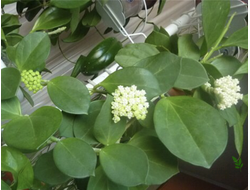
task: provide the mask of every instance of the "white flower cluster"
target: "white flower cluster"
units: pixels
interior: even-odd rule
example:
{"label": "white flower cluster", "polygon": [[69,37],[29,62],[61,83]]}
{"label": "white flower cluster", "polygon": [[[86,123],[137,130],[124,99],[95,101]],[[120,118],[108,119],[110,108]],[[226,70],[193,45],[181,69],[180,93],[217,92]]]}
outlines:
{"label": "white flower cluster", "polygon": [[118,87],[112,95],[114,96],[114,101],[111,103],[112,113],[114,115],[113,119],[115,123],[119,122],[120,121],[120,117],[124,116],[129,118],[130,119],[134,117],[139,120],[144,120],[146,117],[147,111],[148,113],[147,109],[149,106],[149,102],[148,104],[147,99],[145,96],[146,92],[143,90],[137,90],[137,86],[133,85],[130,87],[118,86]]}
{"label": "white flower cluster", "polygon": [[243,98],[243,94],[238,93],[240,90],[239,81],[238,79],[234,79],[230,76],[226,76],[219,79],[216,79],[214,83],[214,88],[210,87],[211,86],[208,82],[208,84],[205,84],[205,88],[212,90],[216,96],[217,96],[219,101],[217,106],[218,106],[219,109],[223,110],[227,108],[229,108],[233,105],[236,105],[238,102],[238,100]]}

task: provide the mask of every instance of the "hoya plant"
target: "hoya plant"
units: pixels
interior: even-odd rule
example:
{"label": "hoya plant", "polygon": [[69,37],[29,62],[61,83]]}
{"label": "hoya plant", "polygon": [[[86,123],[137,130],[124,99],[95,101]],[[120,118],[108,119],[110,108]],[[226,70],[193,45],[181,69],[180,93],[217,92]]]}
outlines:
{"label": "hoya plant", "polygon": [[[224,151],[228,143],[228,127],[234,128],[234,141],[238,156],[235,161],[240,160],[243,144],[243,126],[247,116],[248,94],[241,89],[241,81],[247,73],[248,61],[221,54],[215,55],[218,50],[228,47],[238,47],[247,52],[248,26],[240,29],[229,36],[225,36],[235,15],[229,17],[230,0],[202,0],[202,22],[204,34],[198,41],[194,41],[191,34],[169,36],[165,30],[154,23],[154,29],[143,43],[125,45],[114,37],[106,38],[98,44],[86,55],[80,55],[72,66],[71,76],[55,76],[50,80],[43,79],[43,72],[50,72],[46,67],[46,61],[50,53],[51,46],[59,44],[61,32],[70,31],[68,36],[62,40],[66,43],[78,41],[86,35],[90,27],[95,27],[101,19],[95,9],[93,1],[68,1],[64,0],[26,1],[20,0],[16,4],[18,14],[24,14],[27,20],[32,20],[39,14],[29,34],[22,36],[17,32],[20,24],[16,15],[2,14],[2,49],[6,54],[11,63],[1,70],[1,92],[2,146],[1,151],[2,189],[39,189],[136,190],[145,190],[151,185],[163,183],[179,172],[178,159],[194,165],[209,169]],[[42,89],[47,92],[54,106],[41,106],[29,115],[23,115],[20,101],[15,94],[19,88],[28,102],[34,106],[30,93],[38,94]],[[120,68],[92,88],[87,88],[85,82],[78,79],[79,74],[94,77],[98,76],[99,72],[114,61],[119,64]],[[159,14],[166,1],[160,1],[158,10]],[[2,8],[6,4],[16,2],[17,1],[2,1]]]}

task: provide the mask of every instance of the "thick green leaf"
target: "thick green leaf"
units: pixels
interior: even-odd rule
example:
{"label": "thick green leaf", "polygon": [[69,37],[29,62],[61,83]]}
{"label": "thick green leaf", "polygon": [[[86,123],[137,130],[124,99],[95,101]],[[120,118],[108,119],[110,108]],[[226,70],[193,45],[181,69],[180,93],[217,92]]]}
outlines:
{"label": "thick green leaf", "polygon": [[144,59],[136,63],[136,66],[144,68],[148,70],[154,74],[154,75],[158,80],[161,90],[162,93],[166,92],[171,89],[174,85],[177,78],[180,72],[180,65],[181,59],[177,56],[169,52],[163,52]]}
{"label": "thick green leaf", "polygon": [[1,189],[4,190],[11,190],[11,187],[2,180],[1,181]]}
{"label": "thick green leaf", "polygon": [[1,27],[1,40],[7,41],[6,40],[5,35],[3,29]]}
{"label": "thick green leaf", "polygon": [[35,151],[39,149],[48,139],[51,136],[56,132],[60,125],[62,119],[62,115],[60,111],[53,107],[45,106],[38,109],[29,116],[21,116],[15,119],[14,119],[7,123],[3,132],[3,138],[7,145],[11,146],[26,152]]}
{"label": "thick green leaf", "polygon": [[8,57],[10,61],[15,62],[16,52],[16,48],[18,47],[14,46],[7,46],[6,51],[7,57]]}
{"label": "thick green leaf", "polygon": [[108,95],[106,100],[103,105],[100,111],[100,112],[96,118],[93,130],[95,138],[100,142],[103,144],[108,146],[108,145],[116,143],[122,136],[125,131],[126,123],[126,118],[122,118],[118,123],[114,123],[113,119],[113,116],[111,112],[111,102],[113,101],[113,97],[109,95]]}
{"label": "thick green leaf", "polygon": [[6,146],[1,148],[1,170],[3,171],[7,171],[11,172],[14,176],[14,177],[18,182],[17,190],[18,189],[23,189],[30,188],[33,183],[34,176],[33,171],[33,169],[29,160],[27,157],[17,150],[9,147],[6,147]]}
{"label": "thick green leaf", "polygon": [[238,75],[247,74],[248,72],[248,60],[246,63],[242,64],[239,68],[234,74],[234,75]]}
{"label": "thick green leaf", "polygon": [[58,142],[53,151],[53,156],[55,163],[55,164],[60,171],[69,176],[75,178],[83,178],[94,175],[94,171],[96,166],[97,158],[95,153],[91,146],[82,140],[81,139],[73,138],[68,138]]}
{"label": "thick green leaf", "polygon": [[36,70],[40,71],[44,69],[45,67],[45,62],[49,55],[50,51],[50,40],[47,34],[42,32],[34,32],[36,33],[31,33],[24,37],[21,42],[20,41],[16,49],[16,53],[15,62],[19,70]]}
{"label": "thick green leaf", "polygon": [[179,75],[174,85],[174,87],[182,89],[186,89],[188,90],[196,88],[208,81],[208,77],[205,69],[199,62],[192,59],[186,58],[182,58],[181,63],[181,70]]}
{"label": "thick green leaf", "polygon": [[[108,76],[104,81],[100,83],[100,86],[102,86],[110,93],[114,92],[117,88],[119,85],[128,86],[136,85],[139,90],[144,89],[146,92],[146,96],[148,100],[151,100],[152,98],[161,94],[161,92],[159,84],[157,80],[152,73],[147,70],[142,68],[129,67],[117,71]],[[129,76],[135,76],[133,77],[127,77]]]}
{"label": "thick green leaf", "polygon": [[[207,45],[207,48],[210,49],[215,43],[218,39],[222,33],[224,29],[230,9],[230,1],[228,0],[216,0],[218,1],[210,0],[206,0],[202,2],[202,19],[203,29]],[[216,18],[216,23],[215,21]]]}
{"label": "thick green leaf", "polygon": [[115,60],[119,65],[123,67],[127,67],[135,65],[136,63],[137,62],[145,58],[158,54],[159,52],[156,47],[150,44],[142,43],[137,43],[135,44],[131,44],[127,45],[119,51],[117,55],[115,56]]}
{"label": "thick green leaf", "polygon": [[146,184],[150,185],[155,184],[161,184],[172,177],[174,175],[179,171],[177,167],[177,158],[170,153],[157,137],[149,136],[148,137],[136,138],[132,138],[130,142],[128,143],[130,144],[137,147],[141,149],[147,154],[149,162],[149,171],[146,180]]}
{"label": "thick green leaf", "polygon": [[123,186],[115,183],[108,178],[104,172],[101,166],[100,166],[96,169],[95,174],[95,176],[92,176],[90,177],[88,185],[87,190],[108,190],[128,190],[128,187]]}
{"label": "thick green leaf", "polygon": [[166,2],[166,0],[160,0],[158,9],[157,14],[158,15],[161,13]]}
{"label": "thick green leaf", "polygon": [[180,57],[187,58],[191,58],[198,61],[200,57],[200,54],[198,46],[195,44],[192,38],[192,34],[185,34],[187,35],[180,36],[178,39],[178,54]]}
{"label": "thick green leaf", "polygon": [[[29,1],[27,4],[27,10],[25,10],[25,17],[29,22],[33,20],[35,17],[40,11],[43,7],[40,5],[42,5],[40,1],[38,0],[34,1]],[[21,13],[20,15],[22,15]]]}
{"label": "thick green leaf", "polygon": [[77,115],[75,119],[73,128],[75,137],[79,138],[90,144],[98,143],[94,136],[93,132],[93,128],[97,117],[101,109],[104,102],[105,101],[99,100],[98,100],[90,103],[90,107],[88,113],[88,115]]}
{"label": "thick green leaf", "polygon": [[78,8],[71,9],[70,11],[72,15],[70,23],[71,34],[72,32],[73,34],[76,29],[79,23],[80,15],[80,7],[76,7]]}
{"label": "thick green leaf", "polygon": [[23,38],[23,36],[19,34],[15,33],[10,33],[6,35],[6,39],[8,43],[9,46],[14,46],[18,44]]}
{"label": "thick green leaf", "polygon": [[23,87],[20,86],[20,88],[23,94],[25,99],[29,102],[32,107],[34,106],[34,102],[32,98],[29,93],[25,91]]}
{"label": "thick green leaf", "polygon": [[238,114],[237,110],[235,106],[230,106],[232,107],[223,110],[219,110],[220,114],[228,123],[230,127],[238,123]]}
{"label": "thick green leaf", "polygon": [[83,24],[79,23],[75,31],[74,32],[69,34],[69,36],[68,36],[62,40],[64,41],[62,42],[70,43],[75,42],[80,40],[87,35],[88,32],[90,28],[82,25]]}
{"label": "thick green leaf", "polygon": [[113,181],[124,186],[135,186],[140,184],[144,184],[146,179],[149,167],[148,159],[146,154],[140,149],[131,145],[125,144],[113,144],[102,149],[100,153],[100,162],[103,169],[107,176]]}
{"label": "thick green leaf", "polygon": [[62,111],[63,117],[59,130],[59,132],[60,136],[67,137],[74,137],[73,131],[73,127],[76,115],[70,114],[63,112]]}
{"label": "thick green leaf", "polygon": [[9,14],[4,14],[2,15],[1,16],[1,27],[5,35],[7,35],[9,33],[18,33],[18,28],[22,25],[19,22],[18,16],[17,15]]}
{"label": "thick green leaf", "polygon": [[37,179],[47,184],[52,185],[56,185],[61,184],[67,182],[70,178],[70,177],[64,174],[57,168],[53,159],[53,151],[51,151],[49,152],[44,154],[39,157],[34,167],[34,174]]}
{"label": "thick green leaf", "polygon": [[244,138],[243,133],[244,131],[243,130],[244,124],[245,126],[246,119],[248,115],[248,108],[244,103],[241,107],[240,114],[238,114],[238,122],[235,126],[234,124],[234,136],[235,146],[237,151],[239,155],[239,157],[241,156],[243,145],[243,136]]}
{"label": "thick green leaf", "polygon": [[220,115],[217,110],[208,104],[198,99],[189,97],[171,97],[162,99],[157,104],[155,109],[154,118],[155,128],[159,138],[168,149],[172,153],[179,158],[189,163],[207,168],[210,168],[214,161],[221,155],[225,148],[227,143],[228,133],[225,120]]}
{"label": "thick green leaf", "polygon": [[90,99],[90,95],[88,90],[84,84],[82,82],[75,78],[67,76],[60,76],[53,79],[48,83],[47,87],[48,93],[51,99],[54,104],[65,112],[67,113],[76,114],[87,114],[89,107]]}
{"label": "thick green leaf", "polygon": [[82,19],[82,25],[90,27],[94,27],[95,26],[101,21],[101,17],[100,16],[97,12],[95,8],[89,12],[86,10],[84,15]]}
{"label": "thick green leaf", "polygon": [[246,104],[244,105],[248,106],[248,94],[247,94],[245,96],[244,94],[242,101]]}
{"label": "thick green leaf", "polygon": [[70,9],[77,8],[83,6],[89,2],[91,1],[89,0],[74,0],[76,1],[68,0],[51,0],[51,4],[57,7],[61,8]]}
{"label": "thick green leaf", "polygon": [[235,46],[242,47],[240,48],[248,49],[248,26],[244,27],[235,32],[230,36],[229,37],[222,45],[222,47]]}
{"label": "thick green leaf", "polygon": [[163,47],[167,49],[170,49],[171,46],[170,37],[160,32],[158,32],[154,30],[154,32],[153,30],[147,38],[146,38],[145,42],[149,44],[155,45],[159,47]]}
{"label": "thick green leaf", "polygon": [[242,65],[240,61],[236,58],[232,56],[222,56],[218,58],[211,63],[211,64],[217,68],[220,73],[224,76],[231,75],[231,76],[234,75],[234,74],[241,66]]}
{"label": "thick green leaf", "polygon": [[86,57],[82,55],[81,54],[77,60],[77,62],[76,62],[71,74],[72,77],[77,77],[78,75],[78,73],[79,75],[82,69],[82,66],[86,60]]}
{"label": "thick green leaf", "polygon": [[[241,156],[243,145],[243,125],[240,121],[235,125],[233,126],[234,130],[234,140],[236,149],[239,155],[240,156]],[[238,115],[238,117],[241,117],[239,115]],[[239,119],[241,118],[239,118],[237,118]]]}
{"label": "thick green leaf", "polygon": [[19,71],[15,68],[9,67],[10,68],[5,68],[1,69],[1,100],[9,99],[10,98],[14,97],[16,93],[21,80],[21,76]]}
{"label": "thick green leaf", "polygon": [[207,63],[203,64],[203,65],[206,70],[209,76],[210,74],[214,79],[218,79],[224,76],[220,73],[220,72],[215,66],[211,64],[205,64]]}
{"label": "thick green leaf", "polygon": [[1,118],[2,122],[4,120],[13,119],[17,117],[21,116],[21,109],[20,102],[17,97],[13,97],[13,98],[5,100],[2,100],[1,103]]}
{"label": "thick green leaf", "polygon": [[[36,21],[32,29],[32,31],[41,30],[53,29],[58,27],[63,26],[70,22],[71,18],[71,14],[69,10],[62,9],[54,7],[49,7],[43,11]],[[64,2],[63,0],[62,2]]]}

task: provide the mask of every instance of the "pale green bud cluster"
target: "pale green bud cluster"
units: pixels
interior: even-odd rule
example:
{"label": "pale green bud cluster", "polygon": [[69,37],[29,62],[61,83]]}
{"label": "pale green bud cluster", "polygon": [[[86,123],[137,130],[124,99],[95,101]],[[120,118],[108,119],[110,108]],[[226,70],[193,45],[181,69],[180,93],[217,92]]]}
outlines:
{"label": "pale green bud cluster", "polygon": [[205,84],[205,89],[210,90],[208,91],[213,91],[216,96],[218,100],[218,104],[217,105],[219,109],[223,110],[237,104],[239,100],[243,98],[243,94],[238,93],[240,90],[239,81],[238,79],[234,79],[230,76],[226,76],[219,79],[216,79],[214,83],[214,87],[211,87],[211,84]]}
{"label": "pale green bud cluster", "polygon": [[24,83],[28,90],[34,92],[32,93],[36,93],[44,87],[41,85],[42,79],[42,77],[38,71],[34,72],[33,70],[26,71],[28,70],[23,70],[21,74],[21,81]]}
{"label": "pale green bud cluster", "polygon": [[113,119],[115,123],[119,122],[120,121],[120,117],[124,116],[129,118],[130,119],[134,117],[139,120],[144,120],[146,117],[147,112],[148,114],[147,108],[149,107],[149,103],[147,102],[147,98],[145,97],[146,93],[144,90],[137,90],[137,86],[133,85],[131,87],[127,87],[119,86],[118,87],[112,95],[114,96],[114,99],[112,103],[111,102],[112,114],[114,115]]}

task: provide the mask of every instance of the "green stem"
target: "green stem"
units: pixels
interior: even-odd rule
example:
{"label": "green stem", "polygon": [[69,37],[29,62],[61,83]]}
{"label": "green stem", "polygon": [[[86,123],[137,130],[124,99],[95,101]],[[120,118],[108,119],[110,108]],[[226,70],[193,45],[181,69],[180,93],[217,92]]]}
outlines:
{"label": "green stem", "polygon": [[51,140],[53,142],[59,142],[60,140],[60,139],[53,136],[52,136],[48,139]]}
{"label": "green stem", "polygon": [[137,120],[134,118],[130,120],[127,124],[125,130],[125,131]]}
{"label": "green stem", "polygon": [[42,86],[47,86],[47,85],[49,82],[49,80],[42,80],[41,83]]}
{"label": "green stem", "polygon": [[101,90],[95,88],[95,86],[92,90],[91,88],[92,95],[94,93],[107,94],[108,92],[104,90]]}
{"label": "green stem", "polygon": [[64,53],[60,45],[60,40],[58,38],[58,46],[61,53],[66,60],[74,64],[76,63],[72,61],[67,58]]}
{"label": "green stem", "polygon": [[220,54],[208,60],[207,59],[207,63],[211,63],[211,62],[220,57],[223,56],[223,53]]}
{"label": "green stem", "polygon": [[207,61],[216,50],[218,50],[218,47],[221,42],[221,41],[225,35],[228,30],[230,25],[232,21],[232,20],[236,14],[236,11],[230,18],[226,26],[221,34],[217,40],[215,44],[207,54],[206,54],[201,62],[202,63],[206,63]]}
{"label": "green stem", "polygon": [[96,26],[94,27],[95,29],[102,38],[105,39],[105,38],[97,28]]}
{"label": "green stem", "polygon": [[100,148],[93,148],[93,149],[98,156],[101,150]]}

